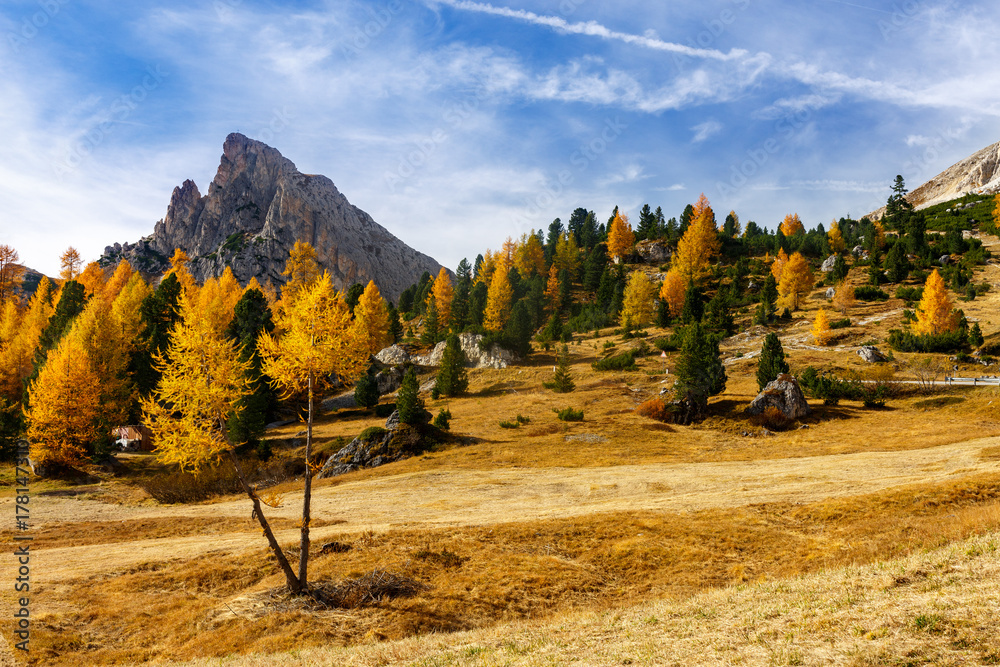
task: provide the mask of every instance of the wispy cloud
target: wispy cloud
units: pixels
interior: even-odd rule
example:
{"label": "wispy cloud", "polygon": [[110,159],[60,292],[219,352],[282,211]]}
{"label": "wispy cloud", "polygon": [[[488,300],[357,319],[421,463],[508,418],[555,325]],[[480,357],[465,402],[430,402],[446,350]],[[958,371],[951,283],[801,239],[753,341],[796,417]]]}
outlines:
{"label": "wispy cloud", "polygon": [[548,27],[563,33],[593,36],[609,40],[615,40],[655,50],[679,54],[692,57],[716,60],[734,60],[747,56],[747,51],[735,48],[727,53],[713,49],[702,49],[666,41],[658,38],[648,31],[646,35],[638,35],[612,30],[595,21],[572,23],[561,17],[542,15],[528,11],[495,6],[489,3],[482,3],[465,0],[436,0],[435,4],[442,4],[456,9],[482,13],[520,20],[536,25]]}
{"label": "wispy cloud", "polygon": [[700,143],[719,133],[723,128],[722,124],[715,120],[708,120],[691,128],[694,133],[692,140],[693,143]]}

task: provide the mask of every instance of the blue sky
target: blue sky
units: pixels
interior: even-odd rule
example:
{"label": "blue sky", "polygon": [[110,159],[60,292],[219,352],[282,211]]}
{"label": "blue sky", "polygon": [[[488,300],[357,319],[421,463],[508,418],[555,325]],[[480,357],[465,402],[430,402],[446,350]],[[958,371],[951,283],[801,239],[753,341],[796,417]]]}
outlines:
{"label": "blue sky", "polygon": [[1000,139],[999,12],[987,1],[867,0],[533,1],[402,0],[303,2],[216,0],[123,3],[109,0],[5,0],[0,9],[0,241],[18,248],[23,262],[51,275],[58,272],[58,254],[72,244],[90,261],[112,242],[136,241],[164,216],[172,188],[191,177],[204,193],[217,168],[225,135],[236,130],[274,146],[305,172],[327,174],[349,199],[406,242],[453,268],[461,260],[586,206],[605,220],[617,204],[634,217],[645,202],[675,217],[704,191],[715,209],[773,228],[786,213],[798,212],[809,227],[850,213],[857,217],[883,204],[897,172],[914,187],[960,159]]}

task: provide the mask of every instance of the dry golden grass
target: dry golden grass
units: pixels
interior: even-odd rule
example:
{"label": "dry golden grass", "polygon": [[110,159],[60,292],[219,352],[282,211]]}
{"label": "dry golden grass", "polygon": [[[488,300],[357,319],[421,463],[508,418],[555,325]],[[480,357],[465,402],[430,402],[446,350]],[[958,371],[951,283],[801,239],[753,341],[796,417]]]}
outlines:
{"label": "dry golden grass", "polygon": [[183,663],[185,667],[279,667],[308,664],[368,667],[391,665],[491,667],[501,665],[532,667],[569,664],[585,666],[624,665],[793,665],[830,664],[856,667],[882,665],[987,665],[1000,663],[1000,649],[996,641],[996,611],[1000,598],[1000,534],[993,532],[903,558],[841,568],[779,581],[768,580],[707,591],[680,601],[666,600],[595,611],[564,614],[547,622],[521,621],[450,635],[435,635],[347,648],[330,647],[222,660],[197,660]]}
{"label": "dry golden grass", "polygon": [[[431,530],[400,530],[354,535],[348,553],[314,556],[313,579],[334,582],[352,578],[376,568],[405,575],[430,587],[414,597],[385,601],[355,610],[313,610],[275,603],[270,591],[281,584],[281,576],[262,548],[235,554],[213,553],[210,540],[200,556],[108,570],[104,575],[39,584],[32,665],[90,665],[147,661],[162,655],[189,658],[355,643],[485,627],[504,621],[547,618],[566,611],[604,609],[660,598],[678,599],[736,582],[787,577],[852,563],[864,563],[938,546],[1000,527],[1000,474],[983,476],[804,505],[778,503],[678,514],[658,512],[616,512],[561,519]],[[151,525],[135,538],[158,534],[159,526]]]}

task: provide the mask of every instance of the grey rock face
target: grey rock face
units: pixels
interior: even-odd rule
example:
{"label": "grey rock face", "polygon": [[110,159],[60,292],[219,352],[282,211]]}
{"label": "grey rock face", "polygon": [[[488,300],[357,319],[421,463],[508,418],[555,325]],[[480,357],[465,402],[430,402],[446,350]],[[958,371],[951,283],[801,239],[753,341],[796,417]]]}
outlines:
{"label": "grey rock face", "polygon": [[384,297],[395,299],[425,271],[435,274],[441,266],[430,257],[410,248],[346,199],[326,176],[303,174],[275,149],[236,133],[227,136],[219,169],[205,196],[190,179],[174,190],[165,217],[156,224],[152,235],[134,244],[107,248],[101,263],[108,264],[125,258],[140,270],[151,273],[163,272],[176,247],[184,250],[190,258],[189,270],[198,281],[221,274],[230,265],[236,278],[245,284],[251,277],[280,286],[285,281],[281,275],[290,250],[296,240],[307,241],[316,248],[319,264],[330,272],[335,286],[341,289],[374,279]]}
{"label": "grey rock face", "polygon": [[769,383],[745,411],[749,414],[754,415],[762,414],[768,407],[775,406],[789,419],[797,419],[809,414],[810,410],[803,393],[795,378],[788,374],[780,374],[777,379]]}
{"label": "grey rock face", "polygon": [[[476,334],[464,333],[459,335],[460,344],[467,361],[466,366],[472,368],[485,368],[504,369],[518,360],[517,355],[494,344],[486,351],[480,349],[479,344],[483,336]],[[427,355],[418,355],[411,358],[412,363],[424,366],[440,366],[446,346],[446,342],[439,342]]]}
{"label": "grey rock face", "polygon": [[869,363],[879,363],[887,361],[887,358],[874,346],[862,346],[857,353],[863,360]]}
{"label": "grey rock face", "polygon": [[946,255],[942,255],[939,259],[939,263],[943,266],[950,264],[951,260],[951,259],[950,255],[944,254]]}
{"label": "grey rock face", "polygon": [[827,258],[824,261],[821,265],[820,270],[823,272],[831,272],[834,268],[836,260],[836,255],[832,255]]}
{"label": "grey rock face", "polygon": [[826,291],[825,296],[828,299],[832,299],[836,296],[836,292],[835,288],[831,287]]}
{"label": "grey rock face", "polygon": [[375,355],[376,359],[383,364],[390,365],[390,366],[404,364],[410,361],[410,355],[405,349],[395,343],[394,345],[383,349]]}
{"label": "grey rock face", "polygon": [[397,410],[386,420],[385,431],[371,435],[367,438],[356,438],[328,459],[317,475],[318,479],[333,477],[364,468],[375,467],[410,457],[420,443],[421,437],[418,430],[408,425],[400,423]]}
{"label": "grey rock face", "polygon": [[659,240],[644,240],[637,243],[635,247],[636,253],[642,258],[645,263],[658,264],[664,263],[672,257],[672,250],[666,242]]}

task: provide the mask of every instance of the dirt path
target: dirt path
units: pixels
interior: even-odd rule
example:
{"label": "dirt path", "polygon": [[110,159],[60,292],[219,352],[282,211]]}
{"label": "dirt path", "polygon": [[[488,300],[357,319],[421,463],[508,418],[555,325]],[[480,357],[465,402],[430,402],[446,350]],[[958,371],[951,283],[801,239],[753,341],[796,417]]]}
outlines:
{"label": "dirt path", "polygon": [[[983,439],[928,449],[744,462],[633,465],[603,468],[579,468],[428,471],[322,487],[314,492],[313,517],[347,522],[312,530],[316,542],[365,530],[476,525],[578,516],[602,512],[642,510],[684,512],[765,502],[802,502],[867,493],[910,483],[941,481],[953,475],[1000,471],[1000,461],[982,460],[980,450],[1000,444],[1000,437]],[[142,540],[124,543],[38,550],[32,561],[47,582],[123,570],[143,562],[190,557],[211,551],[230,552],[262,548],[265,543],[257,532]],[[33,503],[32,522],[75,521],[118,521],[145,517],[248,516],[250,507],[245,500],[193,506],[125,507],[84,500],[42,498]],[[290,493],[282,508],[269,510],[270,515],[294,519],[302,496]],[[297,538],[296,530],[279,531],[279,540],[290,542]]]}

